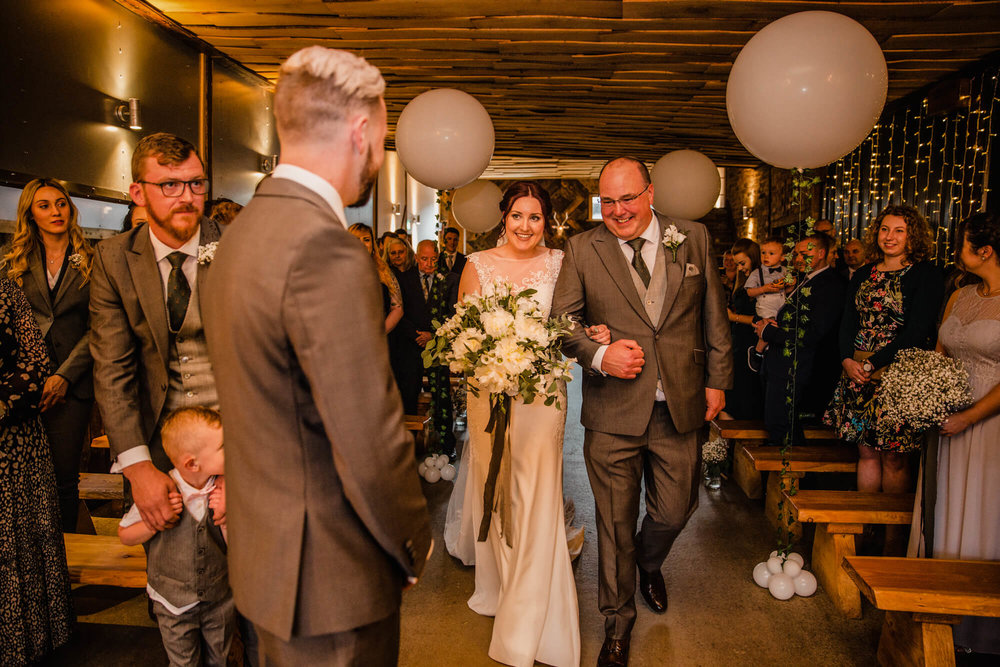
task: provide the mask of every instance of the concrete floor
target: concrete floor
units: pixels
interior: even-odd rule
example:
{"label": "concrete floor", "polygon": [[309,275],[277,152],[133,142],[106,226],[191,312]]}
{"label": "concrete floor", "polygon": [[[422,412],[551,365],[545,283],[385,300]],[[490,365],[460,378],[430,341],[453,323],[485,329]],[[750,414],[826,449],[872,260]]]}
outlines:
{"label": "concrete floor", "polygon": [[[753,583],[750,570],[775,547],[774,532],[764,519],[762,501],[748,501],[732,483],[725,483],[721,491],[702,490],[700,507],[675,545],[663,568],[671,607],[663,617],[653,614],[638,600],[638,618],[632,636],[630,666],[695,665],[874,665],[882,613],[865,603],[863,620],[842,620],[822,590],[811,597],[779,602]],[[465,604],[474,590],[473,571],[443,552],[442,530],[451,484],[424,485],[431,509],[437,548],[419,584],[403,597],[400,665],[418,667],[437,665],[485,666],[498,664],[486,657],[493,620],[473,613]],[[77,589],[76,602],[81,624],[73,642],[48,662],[53,665],[166,665],[156,626],[146,616],[145,596],[110,588],[89,586]],[[582,457],[583,428],[579,426],[579,382],[571,383],[565,447],[565,493],[576,500],[578,525],[585,525],[586,543],[574,566],[580,607],[582,664],[594,665],[603,640],[603,619],[597,609],[597,560],[593,502]]]}

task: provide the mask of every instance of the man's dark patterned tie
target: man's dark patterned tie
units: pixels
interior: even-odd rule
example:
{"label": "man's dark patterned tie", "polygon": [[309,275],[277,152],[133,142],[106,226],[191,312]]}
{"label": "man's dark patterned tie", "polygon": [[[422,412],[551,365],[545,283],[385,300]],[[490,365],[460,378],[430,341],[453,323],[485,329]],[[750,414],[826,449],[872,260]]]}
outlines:
{"label": "man's dark patterned tie", "polygon": [[649,288],[650,278],[650,274],[641,254],[641,249],[646,240],[642,238],[636,238],[625,242],[634,250],[632,265],[645,287]]}
{"label": "man's dark patterned tie", "polygon": [[172,267],[168,278],[167,289],[167,305],[170,332],[176,334],[182,326],[186,313],[191,294],[191,288],[181,267],[188,256],[181,252],[173,252],[166,257]]}

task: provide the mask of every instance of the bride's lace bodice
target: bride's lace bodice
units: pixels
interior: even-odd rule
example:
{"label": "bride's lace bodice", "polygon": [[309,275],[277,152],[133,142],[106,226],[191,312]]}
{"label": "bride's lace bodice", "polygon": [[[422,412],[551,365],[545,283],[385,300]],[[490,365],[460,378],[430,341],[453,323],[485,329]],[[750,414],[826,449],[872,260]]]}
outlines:
{"label": "bride's lace bodice", "polygon": [[543,312],[544,317],[548,317],[551,306],[555,285],[560,269],[563,257],[563,251],[552,249],[535,258],[527,259],[515,259],[498,256],[495,252],[487,251],[473,253],[467,257],[476,270],[481,294],[490,294],[495,284],[505,282],[509,283],[517,289],[535,289],[536,293],[533,297]]}
{"label": "bride's lace bodice", "polygon": [[969,373],[975,400],[979,399],[1000,381],[1000,296],[986,298],[977,294],[975,286],[967,286],[958,291],[949,316],[940,327],[939,338],[949,355],[963,361]]}

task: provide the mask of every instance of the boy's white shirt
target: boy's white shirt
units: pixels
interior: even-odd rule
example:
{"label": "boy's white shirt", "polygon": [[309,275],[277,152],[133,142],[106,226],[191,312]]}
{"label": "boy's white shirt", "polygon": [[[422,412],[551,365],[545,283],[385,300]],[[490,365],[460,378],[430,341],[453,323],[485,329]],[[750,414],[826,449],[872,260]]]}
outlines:
{"label": "boy's white shirt", "polygon": [[[181,495],[185,511],[189,512],[198,523],[203,519],[208,508],[208,495],[215,487],[216,476],[211,476],[202,489],[196,489],[186,482],[175,468],[168,473],[175,482]],[[148,582],[146,589],[149,596],[152,600],[159,602],[170,612],[175,615],[180,615],[193,608],[197,605],[198,601],[182,607],[175,607],[155,590]],[[133,504],[129,511],[121,520],[120,525],[123,529],[142,520],[137,506]]]}
{"label": "boy's white shirt", "polygon": [[[764,318],[774,318],[785,301],[786,296],[783,291],[774,293],[766,293],[753,297],[755,300],[755,309],[759,317]],[[761,287],[759,278],[760,274],[757,269],[754,269],[749,276],[744,286],[747,289]],[[770,275],[765,277],[767,283],[773,282],[780,277],[784,277],[786,271],[784,267],[779,267],[780,273],[770,273]],[[764,266],[765,270],[772,268]]]}

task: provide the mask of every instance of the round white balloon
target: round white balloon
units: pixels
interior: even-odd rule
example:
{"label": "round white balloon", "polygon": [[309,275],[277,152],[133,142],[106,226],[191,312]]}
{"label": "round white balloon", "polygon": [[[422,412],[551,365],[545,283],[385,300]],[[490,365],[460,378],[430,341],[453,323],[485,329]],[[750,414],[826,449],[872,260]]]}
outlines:
{"label": "round white balloon", "polygon": [[721,180],[718,169],[712,160],[698,151],[685,149],[674,151],[663,156],[655,164],[651,172],[651,180],[654,187],[654,200],[653,207],[660,213],[668,216],[690,220],[698,220],[711,211],[720,194]]}
{"label": "round white balloon", "polygon": [[448,464],[450,460],[449,456],[446,454],[439,454],[436,459],[435,465],[439,469]]}
{"label": "round white balloon", "polygon": [[802,565],[790,558],[784,562],[782,572],[790,577],[795,578],[802,570]]}
{"label": "round white balloon", "polygon": [[779,554],[777,550],[773,550],[769,555],[768,559],[769,558],[779,557],[778,556]]}
{"label": "round white balloon", "polygon": [[781,168],[812,168],[827,165],[855,149],[870,132],[881,114],[886,98],[888,77],[885,59],[876,40],[861,24],[842,14],[823,11],[807,11],[786,16],[767,25],[749,40],[734,62],[727,85],[726,102],[730,123],[737,137],[748,151],[768,164]]}
{"label": "round white balloon", "polygon": [[470,183],[481,175],[488,165],[493,154],[495,137],[493,124],[488,113],[478,100],[464,92],[453,89],[433,89],[420,94],[406,105],[397,122],[395,140],[398,156],[406,171],[419,182],[436,189],[451,189]]}
{"label": "round white balloon", "polygon": [[424,465],[428,468],[436,468],[437,457],[433,455],[428,455],[430,456],[425,457],[424,462],[423,460]]}
{"label": "round white balloon", "polygon": [[786,557],[787,560],[791,560],[797,562],[800,566],[800,567],[804,566],[804,559],[801,555],[796,552],[790,552]]}
{"label": "round white balloon", "polygon": [[795,594],[805,597],[811,596],[817,589],[817,581],[814,575],[807,571],[803,570],[793,579]]}
{"label": "round white balloon", "polygon": [[430,465],[424,472],[424,478],[427,482],[431,483],[435,483],[441,479],[441,473],[439,469]]}
{"label": "round white balloon", "polygon": [[448,481],[452,481],[456,477],[457,471],[453,465],[450,464],[443,466],[440,470],[441,479]]}
{"label": "round white balloon", "polygon": [[477,180],[456,190],[452,200],[452,211],[459,224],[469,232],[478,233],[486,232],[494,227],[500,222],[501,214],[499,206],[502,196],[502,192],[498,186],[489,180]]}
{"label": "round white balloon", "polygon": [[780,600],[785,600],[789,599],[795,595],[796,591],[793,579],[787,575],[782,573],[776,573],[771,576],[768,581],[768,588],[772,596]]}
{"label": "round white balloon", "polygon": [[764,588],[768,587],[768,581],[772,574],[769,570],[766,562],[761,562],[754,567],[752,576],[755,583],[759,586]]}
{"label": "round white balloon", "polygon": [[418,466],[418,475],[423,476],[425,472],[428,467],[425,462],[421,462]]}
{"label": "round white balloon", "polygon": [[777,574],[782,572],[782,568],[783,562],[779,556],[769,558],[766,564],[768,570],[773,574]]}

